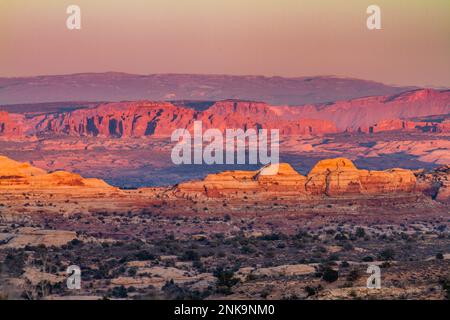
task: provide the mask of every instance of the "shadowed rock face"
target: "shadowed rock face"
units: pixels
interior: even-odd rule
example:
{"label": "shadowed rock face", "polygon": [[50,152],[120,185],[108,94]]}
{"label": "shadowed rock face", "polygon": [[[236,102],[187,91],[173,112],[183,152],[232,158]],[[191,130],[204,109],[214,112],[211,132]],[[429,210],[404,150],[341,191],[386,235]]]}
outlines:
{"label": "shadowed rock face", "polygon": [[278,173],[273,175],[263,175],[271,168],[265,167],[258,171],[231,171],[208,175],[204,180],[181,183],[176,188],[177,193],[187,197],[203,195],[210,197],[253,197],[290,196],[298,198],[305,198],[316,196],[369,195],[374,195],[392,193],[410,193],[415,190],[416,178],[412,171],[401,169],[393,169],[381,171],[358,170],[350,160],[343,158],[321,160],[316,165],[306,177],[299,174],[288,164],[280,163]]}

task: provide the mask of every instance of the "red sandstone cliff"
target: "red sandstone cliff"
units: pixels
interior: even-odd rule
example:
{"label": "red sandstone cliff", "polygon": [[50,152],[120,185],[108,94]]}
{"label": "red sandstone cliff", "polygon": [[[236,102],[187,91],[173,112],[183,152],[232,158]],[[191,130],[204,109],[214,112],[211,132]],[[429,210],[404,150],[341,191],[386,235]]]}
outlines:
{"label": "red sandstone cliff", "polygon": [[0,129],[4,128],[0,133],[6,135],[20,134],[39,135],[59,134],[77,136],[130,137],[157,136],[170,136],[175,129],[191,129],[195,121],[202,121],[203,129],[216,128],[223,130],[239,128],[244,129],[279,129],[281,135],[305,135],[329,133],[338,132],[333,123],[325,120],[297,119],[292,120],[282,119],[265,103],[228,101],[218,102],[212,107],[204,111],[196,111],[192,109],[175,106],[169,103],[144,102],[110,103],[94,108],[74,110],[69,112],[53,113],[25,118],[21,115],[2,113],[0,120]]}
{"label": "red sandstone cliff", "polygon": [[328,120],[336,124],[337,128],[341,131],[348,130],[356,131],[360,128],[368,128],[384,120],[403,119],[433,115],[444,115],[450,113],[450,90],[442,91],[427,89],[419,89],[421,90],[410,91],[392,96],[379,96],[369,97],[318,105],[306,105],[295,108],[289,107],[276,107],[280,113],[289,118],[304,118]]}
{"label": "red sandstone cliff", "polygon": [[448,132],[450,128],[448,121],[412,121],[407,119],[414,117],[450,114],[450,91],[418,90],[394,96],[372,97],[343,101],[322,105],[290,106],[271,106],[266,103],[228,100],[217,102],[207,109],[200,111],[164,102],[139,101],[135,102],[108,103],[96,107],[60,112],[54,112],[38,115],[28,115],[0,112],[0,135],[13,137],[23,135],[59,135],[119,137],[169,136],[174,130],[180,128],[190,129],[195,121],[202,121],[204,129],[213,128],[270,129],[279,129],[281,135],[314,135],[341,132],[347,130],[353,131],[376,132],[394,130],[417,130],[437,132]]}

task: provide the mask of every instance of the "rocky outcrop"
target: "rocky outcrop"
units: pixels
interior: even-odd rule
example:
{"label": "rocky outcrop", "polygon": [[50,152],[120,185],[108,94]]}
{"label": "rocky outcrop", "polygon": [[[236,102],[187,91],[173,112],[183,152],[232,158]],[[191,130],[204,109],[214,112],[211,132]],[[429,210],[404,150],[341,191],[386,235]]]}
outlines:
{"label": "rocky outcrop", "polygon": [[181,183],[175,187],[175,194],[184,197],[196,197],[200,196],[217,197],[257,198],[262,197],[284,197],[307,198],[317,196],[371,195],[394,193],[410,193],[415,191],[416,177],[412,171],[401,169],[393,169],[382,171],[358,170],[350,160],[343,158],[321,160],[317,163],[306,177],[299,174],[288,164],[280,163],[278,172],[273,168],[277,165],[269,165],[258,171],[230,171],[208,175],[204,180]]}
{"label": "rocky outcrop", "polygon": [[343,158],[320,160],[307,176],[306,190],[312,194],[324,194],[330,196],[352,194],[380,194],[392,192],[410,192],[414,190],[416,179],[412,171],[401,169],[393,169],[382,171],[358,170],[350,160]]}
{"label": "rocky outcrop", "polygon": [[111,190],[115,189],[102,180],[93,178],[84,178],[77,174],[61,171],[57,171],[52,173],[48,173],[42,169],[36,168],[27,163],[23,163],[17,162],[6,157],[0,156],[0,190],[3,189],[11,190],[16,189],[49,189],[63,187],[79,188],[84,190],[97,189]]}
{"label": "rocky outcrop", "polygon": [[[221,173],[208,175],[204,180],[198,181],[192,181],[178,184],[175,188],[176,194],[180,196],[194,197],[202,195],[213,198],[223,197],[244,198],[252,197],[253,198],[276,196],[298,196],[305,193],[305,184],[306,178],[298,173],[289,164],[283,163],[278,165],[268,165],[257,171],[226,171]],[[272,175],[275,169],[277,173]]]}
{"label": "rocky outcrop", "polygon": [[416,172],[417,180],[417,188],[434,199],[439,201],[444,202],[450,203],[450,165],[445,165],[436,168],[432,170],[420,170]]}

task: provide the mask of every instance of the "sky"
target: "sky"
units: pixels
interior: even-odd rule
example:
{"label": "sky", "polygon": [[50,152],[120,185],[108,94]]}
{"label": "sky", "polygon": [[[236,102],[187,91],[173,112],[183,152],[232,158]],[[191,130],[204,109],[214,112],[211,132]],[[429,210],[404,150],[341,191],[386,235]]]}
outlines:
{"label": "sky", "polygon": [[[379,81],[387,84],[450,87],[450,0],[210,0],[42,0],[38,1],[20,0],[0,0],[0,77],[116,71],[141,74],[162,73],[234,74],[296,77],[297,76],[334,75]],[[66,7],[74,4],[81,8],[81,30],[69,30],[66,26]],[[366,26],[367,6],[377,4],[381,9],[381,30],[368,30]]]}

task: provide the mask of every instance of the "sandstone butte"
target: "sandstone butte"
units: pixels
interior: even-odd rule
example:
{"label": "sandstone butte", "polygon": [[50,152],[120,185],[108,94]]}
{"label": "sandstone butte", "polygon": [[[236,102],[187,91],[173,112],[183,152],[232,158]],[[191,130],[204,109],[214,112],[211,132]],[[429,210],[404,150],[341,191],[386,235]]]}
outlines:
{"label": "sandstone butte", "polygon": [[176,193],[185,197],[197,197],[201,196],[214,197],[259,197],[266,198],[272,196],[281,196],[301,198],[308,198],[316,196],[369,195],[396,193],[410,193],[416,191],[416,177],[412,171],[398,168],[382,171],[358,170],[350,160],[343,158],[320,160],[305,177],[297,172],[287,163],[281,163],[277,174],[269,175],[264,173],[273,170],[273,165],[268,165],[257,171],[228,171],[216,174],[210,174],[203,180],[180,183],[175,188]]}
{"label": "sandstone butte", "polygon": [[61,171],[57,171],[50,173],[38,168],[34,167],[27,163],[22,163],[15,161],[3,156],[0,156],[0,190],[11,190],[16,189],[31,190],[40,189],[75,188],[85,191],[105,190],[110,189],[116,189],[100,179],[90,178],[84,178],[77,174]]}

